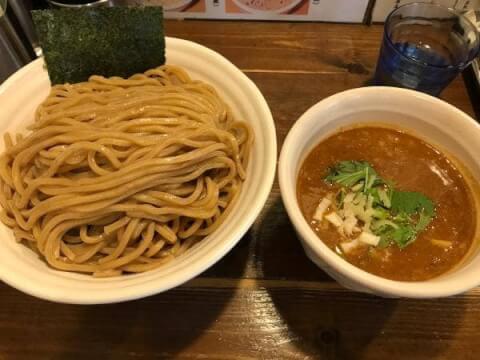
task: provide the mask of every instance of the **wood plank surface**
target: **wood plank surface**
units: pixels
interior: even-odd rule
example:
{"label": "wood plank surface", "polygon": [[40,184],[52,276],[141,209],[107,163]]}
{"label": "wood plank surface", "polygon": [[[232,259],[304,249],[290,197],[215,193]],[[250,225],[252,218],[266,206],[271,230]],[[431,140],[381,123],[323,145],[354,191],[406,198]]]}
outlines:
{"label": "wood plank surface", "polygon": [[397,359],[478,359],[478,336],[480,329],[479,289],[474,290],[462,296],[438,300],[417,300],[383,299],[348,291],[333,283],[242,280],[236,279],[196,279],[185,285],[169,292],[133,302],[113,305],[81,306],[54,304],[24,296],[4,285],[0,286],[1,295],[0,332],[0,359],[112,359],[239,359]]}
{"label": "wood plank surface", "polygon": [[[79,306],[55,304],[33,298],[0,283],[0,360],[23,359],[356,359],[478,359],[478,343],[480,331],[480,288],[459,296],[437,300],[384,299],[352,292],[341,287],[306,258],[283,208],[277,182],[262,213],[248,233],[229,254],[200,277],[172,291],[136,301],[121,304],[94,306]],[[223,21],[167,21],[166,26],[167,35],[192,40],[218,51],[240,68],[254,81],[263,93],[273,112],[280,149],[287,132],[298,117],[316,102],[340,91],[368,84],[374,69],[382,33],[381,26],[303,23],[229,22]],[[462,79],[458,77],[441,97],[473,116],[473,110]]]}

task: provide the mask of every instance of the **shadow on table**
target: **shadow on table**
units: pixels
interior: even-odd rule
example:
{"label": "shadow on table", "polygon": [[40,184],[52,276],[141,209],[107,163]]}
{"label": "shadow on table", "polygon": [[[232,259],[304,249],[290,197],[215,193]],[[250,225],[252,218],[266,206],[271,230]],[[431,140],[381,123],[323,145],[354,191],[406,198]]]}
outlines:
{"label": "shadow on table", "polygon": [[[92,358],[96,359],[113,360],[137,358],[172,359],[186,349],[202,335],[220,315],[226,305],[234,294],[235,288],[220,291],[216,289],[183,287],[144,299],[120,304],[79,307],[73,309],[69,306],[61,305],[70,309],[65,310],[71,318],[70,325],[60,325],[55,331],[58,344],[55,348],[55,354],[50,354],[47,358],[55,360]],[[51,305],[42,310],[46,312],[56,310]]]}
{"label": "shadow on table", "polygon": [[399,359],[417,358],[432,359],[446,354],[464,317],[465,305],[456,303],[457,298],[436,300],[385,299],[340,289],[309,290],[305,289],[270,289],[269,294],[280,316],[288,327],[292,339],[300,350],[314,358],[329,359],[356,359],[360,358]]}
{"label": "shadow on table", "polygon": [[[125,358],[174,358],[191,344],[207,330],[218,318],[237,290],[233,284],[228,288],[208,287],[208,279],[205,285],[200,286],[188,283],[183,286],[158,295],[122,304],[104,305],[88,307],[80,307],[74,310],[76,316],[75,323],[70,328],[71,333],[65,340],[63,346],[66,351],[52,358],[57,360],[74,358],[68,349],[75,349],[75,355],[85,346],[84,355],[95,354],[98,358],[115,360]],[[206,272],[216,273],[215,266],[223,267],[226,260],[230,259],[229,271],[233,274],[241,274],[246,261],[247,253],[242,250],[249,241],[248,233],[227,256],[223,262],[214,266]]]}
{"label": "shadow on table", "polygon": [[[0,331],[2,335],[0,347],[4,353],[21,355],[25,358],[46,358],[54,360],[96,359],[113,360],[138,358],[174,358],[193,343],[216,321],[235,293],[235,286],[225,288],[209,287],[208,280],[202,281],[202,285],[192,283],[158,295],[126,303],[88,306],[57,304],[33,298],[0,283],[0,306],[4,315],[0,321]],[[230,270],[240,273],[246,259],[235,254],[239,251],[235,248],[228,256],[235,258],[235,266],[239,268]],[[242,249],[244,241],[249,241],[248,235],[236,246]]]}
{"label": "shadow on table", "polygon": [[297,238],[292,224],[291,224],[279,194],[266,208],[263,215],[258,225],[258,231],[257,240],[255,244],[255,264],[257,272],[267,279],[284,280],[282,279],[294,280],[321,281],[330,280],[330,277],[326,274],[313,263],[307,259],[300,242]]}
{"label": "shadow on table", "polygon": [[[301,351],[314,358],[327,359],[342,359],[365,358],[369,355],[376,354],[375,358],[409,358],[416,356],[431,358],[446,351],[464,315],[466,303],[454,298],[427,300],[386,299],[347,290],[338,285],[306,257],[290,223],[279,198],[275,205],[270,207],[262,222],[263,233],[261,246],[257,251],[261,260],[256,262],[266,278],[276,278],[288,280],[293,286],[269,287],[267,290],[280,316],[288,328],[289,337]],[[299,287],[297,281],[310,281],[311,285],[305,284]],[[284,271],[278,268],[284,266]]]}
{"label": "shadow on table", "polygon": [[474,111],[477,122],[480,120],[480,105],[478,99],[480,95],[480,85],[476,79],[475,72],[471,64],[463,73],[463,79],[469,95],[470,101]]}

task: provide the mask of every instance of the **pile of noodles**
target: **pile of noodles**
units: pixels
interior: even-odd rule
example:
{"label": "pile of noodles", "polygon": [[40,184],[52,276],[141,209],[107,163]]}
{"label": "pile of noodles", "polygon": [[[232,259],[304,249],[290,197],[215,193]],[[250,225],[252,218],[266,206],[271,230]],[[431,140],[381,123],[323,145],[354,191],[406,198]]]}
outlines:
{"label": "pile of noodles", "polygon": [[252,140],[251,130],[247,124],[234,120],[229,108],[213,88],[204,82],[192,80],[180,67],[163,66],[128,78],[92,76],[88,82],[53,86],[49,96],[38,108],[34,122],[27,136],[5,137],[6,150],[0,157],[0,186],[1,220],[12,229],[17,240],[30,247],[56,269],[108,276],[145,271],[156,268],[182,253],[217,228],[229,213],[243,182]]}

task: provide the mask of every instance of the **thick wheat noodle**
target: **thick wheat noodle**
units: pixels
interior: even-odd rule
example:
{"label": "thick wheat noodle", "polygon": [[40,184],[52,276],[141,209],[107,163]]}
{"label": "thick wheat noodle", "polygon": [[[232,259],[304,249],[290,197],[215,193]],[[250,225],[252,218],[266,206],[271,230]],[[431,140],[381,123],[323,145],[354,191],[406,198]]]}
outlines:
{"label": "thick wheat noodle", "polygon": [[92,76],[86,83],[54,85],[49,96],[38,108],[27,135],[3,136],[6,149],[0,158],[0,221],[12,228],[15,238],[42,256],[53,268],[92,274],[96,276],[112,276],[154,269],[172,260],[218,228],[231,211],[245,177],[253,134],[247,124],[234,119],[229,108],[213,88],[205,83],[191,79],[185,71],[176,66],[163,66],[128,78]]}

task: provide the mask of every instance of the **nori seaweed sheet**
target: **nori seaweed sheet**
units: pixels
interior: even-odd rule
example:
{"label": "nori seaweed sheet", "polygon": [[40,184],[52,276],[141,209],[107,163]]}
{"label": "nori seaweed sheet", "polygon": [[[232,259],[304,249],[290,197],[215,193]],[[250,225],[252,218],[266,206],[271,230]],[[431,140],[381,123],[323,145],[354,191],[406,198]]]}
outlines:
{"label": "nori seaweed sheet", "polygon": [[52,84],[71,83],[86,81],[91,75],[95,75],[128,77],[136,73],[165,64],[165,43],[163,27],[163,11],[161,7],[100,7],[93,8],[42,10],[32,11],[32,15],[49,74]]}

